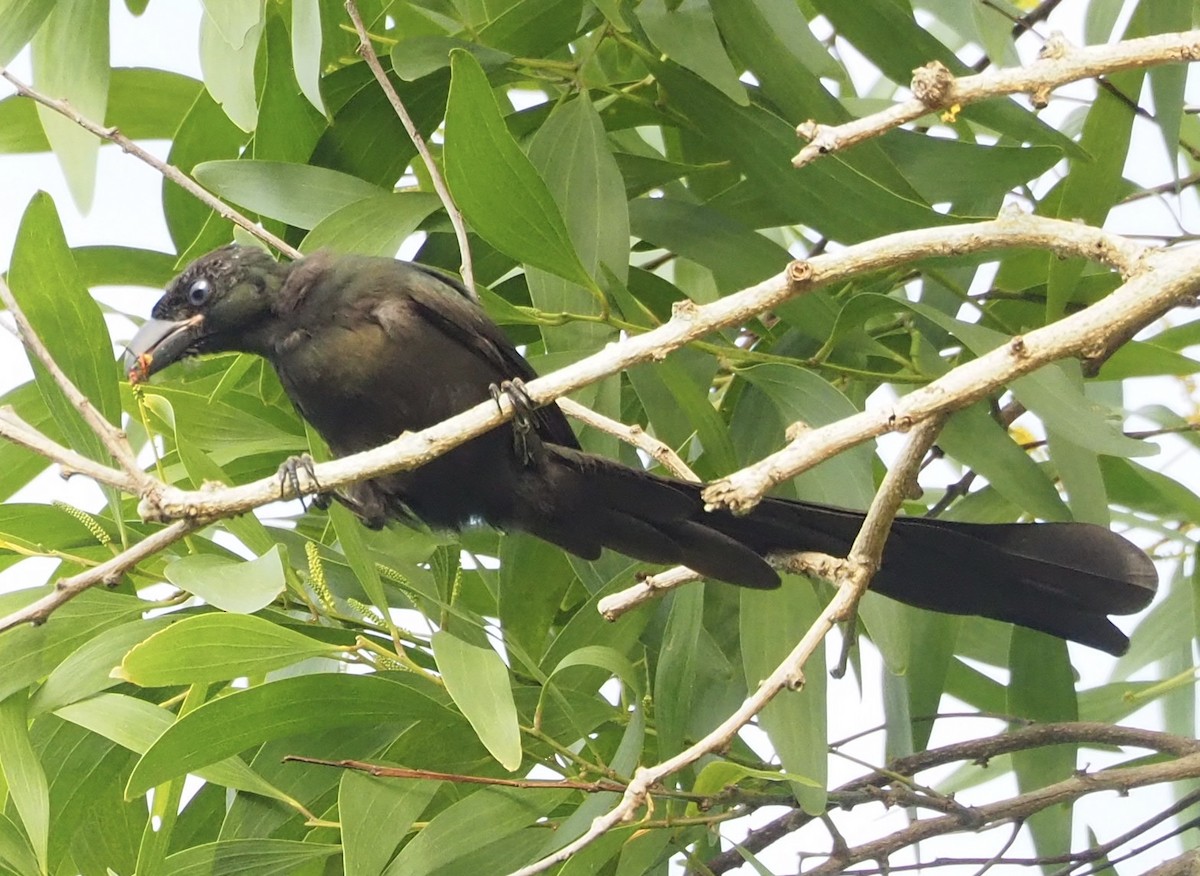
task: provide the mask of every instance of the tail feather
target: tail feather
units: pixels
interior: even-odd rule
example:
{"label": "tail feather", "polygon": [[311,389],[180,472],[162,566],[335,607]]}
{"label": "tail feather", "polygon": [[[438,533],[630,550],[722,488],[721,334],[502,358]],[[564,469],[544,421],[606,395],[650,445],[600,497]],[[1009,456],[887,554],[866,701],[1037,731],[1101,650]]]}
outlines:
{"label": "tail feather", "polygon": [[[973,524],[923,518],[897,518],[870,589],[908,604],[947,613],[983,616],[1032,628],[1116,654],[1125,652],[1129,641],[1106,615],[1138,612],[1153,600],[1158,578],[1151,560],[1132,543],[1100,526],[1071,523],[1023,524]],[[724,510],[705,511],[700,485],[667,479],[570,449],[549,446],[555,507],[542,508],[535,519],[518,521],[517,526],[577,554],[593,559],[604,546],[648,562],[687,565],[706,576],[753,588],[777,587],[780,578],[765,560],[771,553],[810,550],[845,556],[863,521],[862,513],[813,503],[766,498],[748,515],[738,517]]]}

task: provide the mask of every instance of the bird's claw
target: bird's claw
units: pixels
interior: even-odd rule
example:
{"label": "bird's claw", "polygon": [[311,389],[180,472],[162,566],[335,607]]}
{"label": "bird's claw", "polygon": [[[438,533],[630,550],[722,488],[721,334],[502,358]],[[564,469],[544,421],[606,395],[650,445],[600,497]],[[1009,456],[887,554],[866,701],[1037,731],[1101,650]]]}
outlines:
{"label": "bird's claw", "polygon": [[527,464],[535,459],[534,446],[538,441],[532,415],[536,407],[521,378],[513,378],[497,384],[491,384],[488,389],[492,397],[499,407],[499,400],[502,395],[508,397],[514,408],[513,421],[513,435],[514,449],[518,457]]}
{"label": "bird's claw", "polygon": [[[307,510],[309,502],[314,507],[324,510],[330,506],[332,499],[329,493],[320,491],[320,486],[315,475],[315,462],[307,452],[289,458],[282,463],[277,472],[280,486],[280,496],[283,500],[289,497],[288,487],[291,487],[291,495],[299,499],[303,509]],[[306,504],[306,495],[302,492],[299,475],[302,470],[319,492],[312,494]]]}

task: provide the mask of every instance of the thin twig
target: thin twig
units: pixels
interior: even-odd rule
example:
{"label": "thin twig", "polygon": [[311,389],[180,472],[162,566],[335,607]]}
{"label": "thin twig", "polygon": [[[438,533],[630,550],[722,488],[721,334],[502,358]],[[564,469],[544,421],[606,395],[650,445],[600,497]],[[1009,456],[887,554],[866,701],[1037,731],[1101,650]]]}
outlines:
{"label": "thin twig", "polygon": [[689,482],[697,483],[701,480],[671,447],[648,433],[639,425],[628,425],[603,415],[583,405],[568,398],[559,398],[556,403],[567,415],[591,427],[616,437],[648,454],[676,477]]}
{"label": "thin twig", "polygon": [[[1200,743],[1193,739],[1162,732],[1094,722],[1061,722],[1013,727],[995,735],[951,744],[894,759],[886,767],[851,780],[830,793],[830,799],[844,808],[878,800],[878,795],[868,790],[884,787],[893,782],[895,776],[914,776],[924,771],[962,762],[985,762],[1003,755],[1067,743],[1102,746],[1123,746],[1143,748],[1178,757],[1190,757],[1200,754]],[[748,851],[757,853],[810,822],[813,816],[797,811],[788,813],[754,830],[739,845]],[[710,858],[707,865],[713,873],[724,873],[745,863],[735,848]]]}
{"label": "thin twig", "polygon": [[607,779],[599,779],[594,781],[513,779],[384,766],[356,760],[331,760],[295,755],[286,755],[282,762],[297,762],[360,771],[376,777],[444,781],[460,784],[474,784],[529,789],[566,789],[583,791],[587,793],[620,792],[626,788],[623,784]]}
{"label": "thin twig", "polygon": [[367,30],[354,0],[345,0],[344,6],[353,23],[360,41],[358,53],[365,60],[388,99],[418,152],[429,174],[432,184],[444,207],[454,230],[460,253],[460,273],[464,286],[473,298],[478,300],[475,290],[472,261],[467,234],[462,216],[453,199],[432,154],[379,61]]}
{"label": "thin twig", "polygon": [[55,610],[81,593],[98,584],[112,585],[117,583],[123,574],[138,563],[162,550],[197,529],[202,524],[181,520],[155,532],[112,558],[79,574],[57,581],[54,588],[49,594],[22,608],[0,619],[0,633],[26,623],[37,625],[43,623]]}
{"label": "thin twig", "polygon": [[[1134,788],[1200,777],[1200,751],[1169,762],[1078,773],[1057,783],[1009,799],[973,807],[981,822],[987,824],[1016,819],[1024,819],[1053,806],[1062,806],[1073,802],[1083,796],[1105,790],[1114,790],[1124,793]],[[887,836],[840,852],[806,873],[815,876],[842,874],[855,863],[868,860],[884,860],[895,852],[931,838],[963,829],[962,821],[956,816],[940,816],[914,822],[908,827]]]}
{"label": "thin twig", "polygon": [[99,138],[120,146],[123,151],[132,155],[156,170],[164,177],[179,186],[216,212],[223,218],[236,224],[253,236],[291,258],[297,258],[301,255],[296,249],[258,225],[214,196],[179,169],[162,161],[123,134],[115,127],[101,125],[78,112],[69,102],[50,97],[34,89],[11,74],[7,69],[0,67],[0,75],[14,86],[18,93],[64,116]]}

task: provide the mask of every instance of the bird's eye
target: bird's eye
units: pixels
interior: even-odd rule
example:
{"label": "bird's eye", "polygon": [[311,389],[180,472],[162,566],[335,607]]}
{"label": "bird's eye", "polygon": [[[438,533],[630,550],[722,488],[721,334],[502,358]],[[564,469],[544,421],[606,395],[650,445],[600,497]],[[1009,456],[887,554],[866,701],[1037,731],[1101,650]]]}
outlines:
{"label": "bird's eye", "polygon": [[206,279],[201,278],[194,281],[189,287],[187,293],[187,297],[190,304],[197,307],[206,303],[210,296],[212,290],[210,282]]}

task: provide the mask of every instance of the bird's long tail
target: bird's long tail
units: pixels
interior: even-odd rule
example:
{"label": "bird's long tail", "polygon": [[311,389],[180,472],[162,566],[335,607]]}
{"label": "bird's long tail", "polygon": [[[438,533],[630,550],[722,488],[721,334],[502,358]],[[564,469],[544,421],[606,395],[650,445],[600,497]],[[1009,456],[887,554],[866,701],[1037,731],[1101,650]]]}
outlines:
{"label": "bird's long tail", "polygon": [[[1100,526],[1078,523],[1012,524],[972,524],[925,518],[897,518],[870,589],[911,605],[947,613],[982,616],[1021,625],[1116,654],[1126,651],[1128,639],[1106,616],[1140,611],[1152,600],[1157,584],[1156,570],[1147,555],[1126,539]],[[554,483],[555,507],[528,520],[513,521],[518,527],[584,557],[595,558],[603,546],[647,562],[686,565],[707,576],[751,588],[776,588],[780,577],[765,559],[773,553],[805,550],[845,556],[859,530],[864,514],[813,503],[766,498],[746,516],[704,509],[700,486],[660,477],[599,457],[555,446],[546,473]]]}

